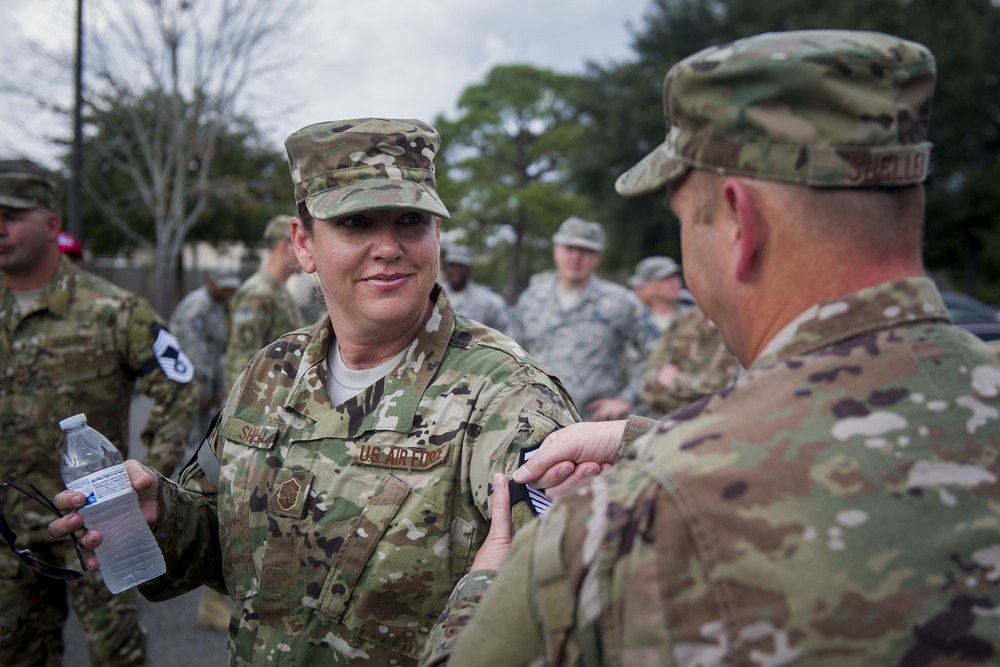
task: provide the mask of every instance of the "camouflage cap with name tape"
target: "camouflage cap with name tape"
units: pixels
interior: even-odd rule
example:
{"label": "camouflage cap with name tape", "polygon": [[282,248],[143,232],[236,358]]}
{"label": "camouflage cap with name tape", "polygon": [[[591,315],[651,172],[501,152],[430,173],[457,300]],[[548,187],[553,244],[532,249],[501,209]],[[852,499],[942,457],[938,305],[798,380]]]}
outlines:
{"label": "camouflage cap with name tape", "polygon": [[451,216],[437,193],[433,160],[440,147],[440,138],[436,130],[421,121],[372,118],[360,118],[309,125],[290,135],[285,142],[297,205],[303,203],[315,218],[329,220],[368,210],[397,208],[419,210],[444,218]]}
{"label": "camouflage cap with name tape", "polygon": [[691,167],[726,174],[820,187],[893,187],[923,182],[927,173],[931,144],[926,140],[936,71],[934,55],[921,44],[881,33],[837,30],[816,30],[768,33],[705,49],[677,63],[666,74],[663,87],[663,102],[667,131],[666,141],[616,180],[616,188],[620,195],[633,196],[654,191],[683,176]]}

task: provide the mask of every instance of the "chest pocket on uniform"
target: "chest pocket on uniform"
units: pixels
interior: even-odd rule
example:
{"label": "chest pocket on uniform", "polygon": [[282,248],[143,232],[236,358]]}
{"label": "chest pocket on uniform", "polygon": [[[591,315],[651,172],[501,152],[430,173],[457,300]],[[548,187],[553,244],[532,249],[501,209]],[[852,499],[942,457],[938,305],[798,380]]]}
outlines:
{"label": "chest pocket on uniform", "polygon": [[[327,474],[317,475],[317,504],[322,503],[329,513],[318,521],[328,521],[339,505],[358,508],[353,516],[346,512],[309,535],[314,543],[335,543],[329,562],[329,574],[323,579],[316,601],[320,624],[307,634],[312,641],[326,641],[329,623],[341,624],[355,637],[415,659],[437,616],[442,610],[453,587],[471,563],[472,551],[483,540],[484,526],[455,515],[456,494],[460,492],[455,467],[460,459],[460,446],[451,443],[417,446],[405,434],[380,433],[360,443],[340,444],[351,450],[349,463],[338,480]],[[317,530],[316,525],[305,525],[304,530]]]}

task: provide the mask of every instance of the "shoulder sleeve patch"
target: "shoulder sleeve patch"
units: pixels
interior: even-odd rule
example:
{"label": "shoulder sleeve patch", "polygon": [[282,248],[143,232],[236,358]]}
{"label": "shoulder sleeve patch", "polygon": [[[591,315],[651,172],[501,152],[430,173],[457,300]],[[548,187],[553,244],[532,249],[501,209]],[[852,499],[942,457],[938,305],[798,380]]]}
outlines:
{"label": "shoulder sleeve patch", "polygon": [[194,365],[183,351],[176,337],[164,328],[159,327],[152,346],[152,350],[157,363],[170,380],[183,384],[190,382],[194,377]]}

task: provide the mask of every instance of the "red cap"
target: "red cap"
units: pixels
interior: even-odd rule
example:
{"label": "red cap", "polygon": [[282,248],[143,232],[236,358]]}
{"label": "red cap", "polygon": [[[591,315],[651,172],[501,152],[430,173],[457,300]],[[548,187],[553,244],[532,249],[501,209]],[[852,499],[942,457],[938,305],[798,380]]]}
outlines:
{"label": "red cap", "polygon": [[83,261],[83,253],[82,248],[78,240],[72,235],[64,231],[60,231],[57,236],[57,240],[59,251],[66,254],[74,261]]}

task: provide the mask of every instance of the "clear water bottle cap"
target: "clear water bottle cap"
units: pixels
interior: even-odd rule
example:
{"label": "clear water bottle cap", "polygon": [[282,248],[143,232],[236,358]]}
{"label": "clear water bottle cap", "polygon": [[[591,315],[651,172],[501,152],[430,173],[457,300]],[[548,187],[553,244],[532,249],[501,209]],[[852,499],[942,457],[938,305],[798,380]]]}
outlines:
{"label": "clear water bottle cap", "polygon": [[84,413],[81,413],[64,419],[59,422],[60,428],[64,431],[82,425],[86,423],[86,417]]}

